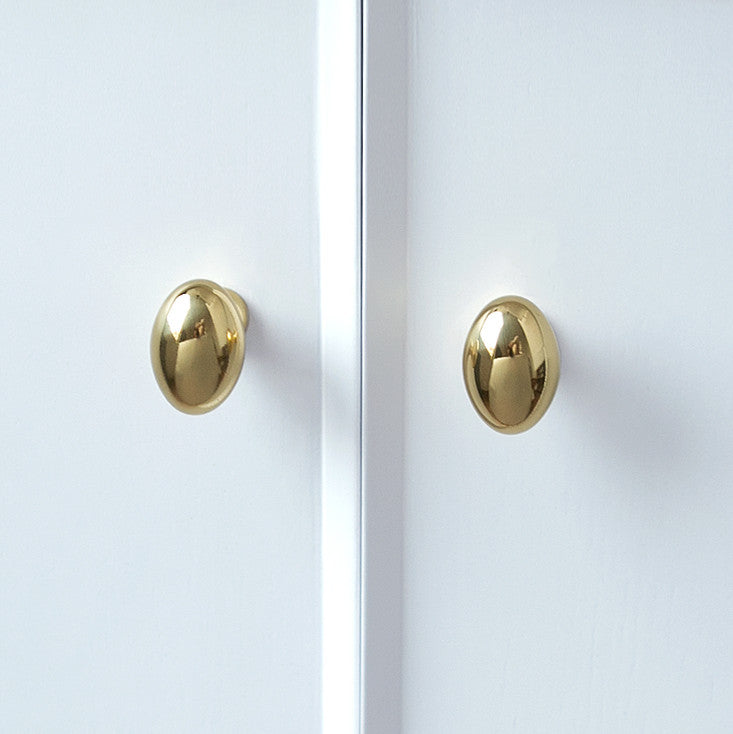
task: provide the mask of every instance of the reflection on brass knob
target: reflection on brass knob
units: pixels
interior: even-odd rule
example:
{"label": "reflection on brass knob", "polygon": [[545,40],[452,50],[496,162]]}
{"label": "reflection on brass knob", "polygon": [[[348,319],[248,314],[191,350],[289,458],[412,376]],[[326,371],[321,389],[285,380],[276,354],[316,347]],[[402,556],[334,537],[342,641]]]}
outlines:
{"label": "reflection on brass knob", "polygon": [[492,301],[481,311],[469,330],[464,349],[463,366],[465,384],[473,406],[486,423],[497,431],[510,434],[524,431],[535,425],[544,414],[553,398],[559,380],[559,351],[554,333],[543,313],[532,302],[517,296],[505,296]]}
{"label": "reflection on brass knob", "polygon": [[166,399],[177,409],[190,414],[204,413],[217,407],[231,392],[241,372],[245,353],[245,333],[248,323],[248,309],[242,298],[236,293],[207,280],[192,280],[176,288],[167,298],[160,309],[154,323],[151,340],[151,359],[156,380]]}

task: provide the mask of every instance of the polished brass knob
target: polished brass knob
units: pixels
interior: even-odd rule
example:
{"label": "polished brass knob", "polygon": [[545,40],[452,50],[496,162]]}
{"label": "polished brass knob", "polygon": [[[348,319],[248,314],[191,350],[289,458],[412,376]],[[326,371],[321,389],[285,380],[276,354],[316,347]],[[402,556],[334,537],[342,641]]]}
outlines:
{"label": "polished brass knob", "polygon": [[161,307],[154,322],[151,339],[151,357],[154,374],[164,396],[177,409],[190,414],[200,414],[214,409],[230,394],[241,372],[245,354],[245,333],[248,323],[248,309],[242,298],[234,292],[207,280],[192,280],[181,285],[168,296]]}
{"label": "polished brass knob", "polygon": [[559,380],[559,350],[553,330],[542,312],[529,300],[516,296],[506,296],[491,301],[479,314],[473,323],[466,339],[463,358],[464,381],[472,404],[482,419],[497,431],[510,434],[522,432],[535,425],[544,414],[552,401]]}

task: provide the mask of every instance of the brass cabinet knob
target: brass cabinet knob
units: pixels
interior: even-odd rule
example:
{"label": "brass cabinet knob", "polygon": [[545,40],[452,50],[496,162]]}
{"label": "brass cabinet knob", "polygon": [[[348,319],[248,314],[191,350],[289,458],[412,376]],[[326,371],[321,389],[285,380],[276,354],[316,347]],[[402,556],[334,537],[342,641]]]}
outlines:
{"label": "brass cabinet knob", "polygon": [[544,414],[552,401],[559,380],[559,350],[553,330],[542,312],[529,300],[516,296],[506,296],[491,301],[479,314],[473,323],[466,339],[463,358],[464,381],[472,404],[482,419],[497,431],[508,434],[519,433],[535,425]]}
{"label": "brass cabinet knob", "polygon": [[245,354],[245,333],[248,323],[248,309],[243,299],[236,293],[207,280],[192,280],[179,286],[166,298],[155,319],[151,339],[151,357],[154,374],[164,396],[178,410],[191,414],[205,413],[215,408],[230,394],[241,372]]}

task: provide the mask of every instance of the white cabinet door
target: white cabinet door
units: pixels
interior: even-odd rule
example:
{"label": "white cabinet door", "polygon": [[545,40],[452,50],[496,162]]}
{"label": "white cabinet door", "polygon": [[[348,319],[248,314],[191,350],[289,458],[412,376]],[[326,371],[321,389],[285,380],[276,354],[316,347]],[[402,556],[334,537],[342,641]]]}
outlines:
{"label": "white cabinet door", "polygon": [[[321,342],[332,338],[320,329],[323,180],[349,170],[316,160],[340,143],[317,126],[324,104],[356,119],[355,97],[332,98],[355,80],[356,10],[345,13],[347,43],[331,49],[329,58],[348,71],[321,96],[320,52],[335,40],[336,9],[315,2],[4,3],[0,12],[0,226],[2,313],[0,493],[0,722],[4,731],[180,731],[313,732],[322,730],[322,644],[321,618],[328,604],[339,606],[342,586],[327,594],[320,548],[331,521],[322,494],[323,462],[332,427],[324,423],[322,405],[333,387],[323,376]],[[251,307],[245,366],[239,384],[223,406],[204,416],[183,416],[166,403],[155,385],[149,359],[150,327],[162,299],[179,283],[200,276],[237,290]],[[344,426],[339,434],[344,478],[352,461],[350,394],[338,385]],[[354,527],[345,526],[341,576],[355,584]],[[350,520],[355,487],[342,486],[339,511]],[[356,353],[346,353],[337,376],[349,387],[349,373]],[[333,304],[359,276],[351,263],[341,291],[328,294]],[[347,618],[338,632],[347,643],[352,631]],[[330,262],[325,282],[338,276],[339,263]],[[347,252],[356,245],[355,231],[341,241]],[[340,183],[355,196],[356,178]],[[344,320],[353,317],[355,306],[346,303]],[[354,671],[341,669],[341,687]]]}
{"label": "white cabinet door", "polygon": [[[391,299],[394,348],[404,350],[404,441],[404,497],[388,500],[403,519],[393,527],[366,512],[375,533],[403,533],[403,557],[366,567],[366,588],[402,581],[402,608],[390,612],[403,625],[400,638],[382,647],[382,671],[392,676],[390,691],[380,689],[384,705],[374,716],[409,734],[501,732],[729,732],[733,726],[733,393],[730,388],[733,324],[729,316],[733,270],[733,6],[729,3],[443,3],[430,0],[404,4],[403,56],[407,58],[404,107],[385,74],[381,95],[368,89],[367,121],[391,126],[389,146],[402,139],[404,155],[391,154],[396,177],[404,177],[404,228],[406,287]],[[557,332],[562,360],[559,390],[546,416],[525,435],[503,436],[485,426],[470,406],[461,377],[462,344],[474,316],[489,300],[508,293],[529,297],[543,309]],[[367,140],[367,195],[377,175],[385,137]],[[375,486],[367,486],[367,506],[384,502]],[[373,283],[367,290],[382,304],[389,300]],[[400,214],[382,205],[397,233]],[[365,454],[366,468],[378,466],[378,454]]]}

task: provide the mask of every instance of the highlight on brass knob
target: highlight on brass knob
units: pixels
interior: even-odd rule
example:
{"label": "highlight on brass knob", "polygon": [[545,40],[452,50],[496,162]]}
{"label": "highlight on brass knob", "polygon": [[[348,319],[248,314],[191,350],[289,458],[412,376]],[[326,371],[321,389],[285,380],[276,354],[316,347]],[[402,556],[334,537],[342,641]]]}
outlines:
{"label": "highlight on brass knob", "polygon": [[230,394],[241,372],[245,354],[245,333],[248,323],[248,309],[242,298],[234,292],[207,280],[192,280],[181,285],[166,298],[155,319],[151,339],[151,357],[154,373],[159,386],[167,400],[180,411],[191,414],[201,414],[214,409]]}
{"label": "highlight on brass knob", "polygon": [[542,312],[529,300],[516,296],[505,296],[494,300],[484,307],[473,323],[466,339],[463,360],[464,381],[473,406],[484,421],[497,431],[509,434],[520,433],[535,425],[545,413],[555,394],[559,377],[559,350],[553,330]]}

